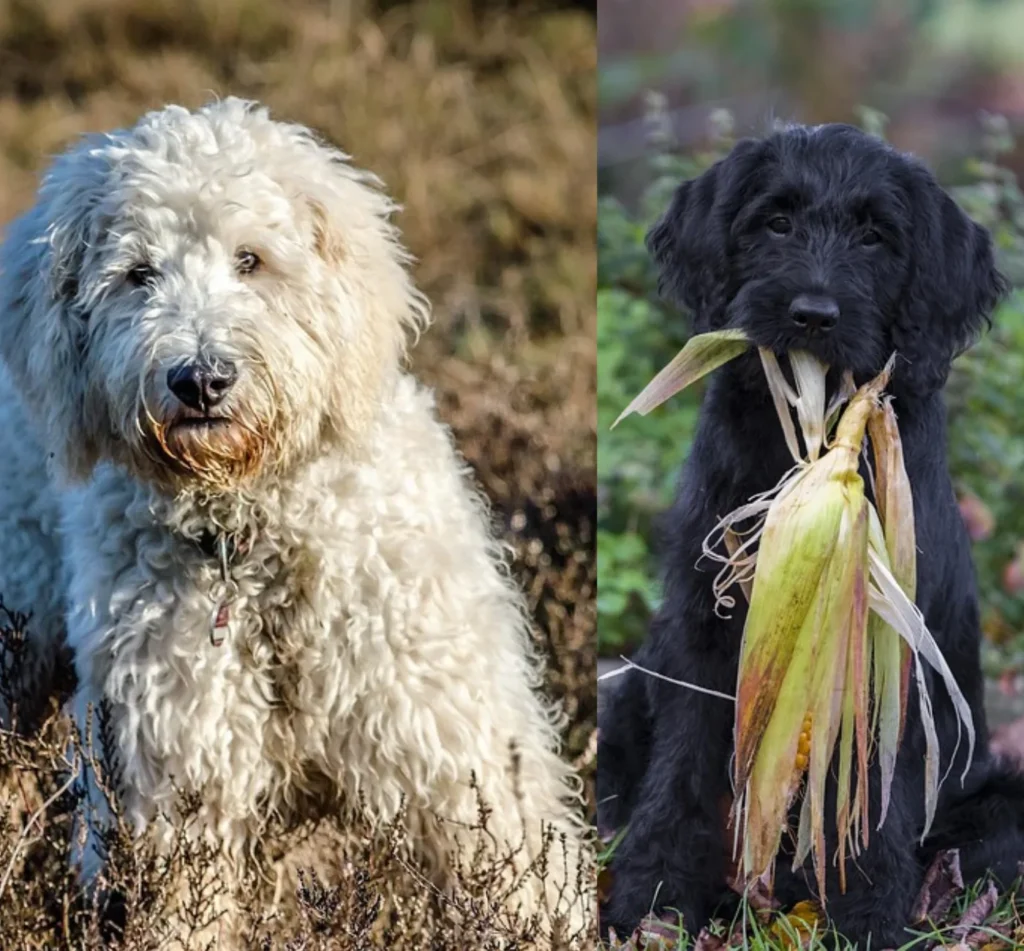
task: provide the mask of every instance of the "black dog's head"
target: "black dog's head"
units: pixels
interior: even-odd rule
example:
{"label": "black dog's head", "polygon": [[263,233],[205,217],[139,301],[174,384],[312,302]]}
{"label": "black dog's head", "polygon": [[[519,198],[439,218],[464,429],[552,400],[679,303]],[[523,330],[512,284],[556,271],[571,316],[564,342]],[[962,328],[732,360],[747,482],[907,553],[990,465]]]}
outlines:
{"label": "black dog's head", "polygon": [[831,365],[864,376],[876,374],[894,349],[899,355],[895,377],[901,389],[921,395],[942,387],[955,354],[970,344],[1006,289],[995,266],[989,233],[968,218],[919,161],[848,125],[828,125],[815,128],[793,127],[762,140],[741,140],[727,157],[696,179],[680,184],[667,211],[648,234],[648,247],[661,271],[660,290],[692,311],[698,332],[728,326],[744,327],[756,343],[781,353],[793,348],[807,348]]}

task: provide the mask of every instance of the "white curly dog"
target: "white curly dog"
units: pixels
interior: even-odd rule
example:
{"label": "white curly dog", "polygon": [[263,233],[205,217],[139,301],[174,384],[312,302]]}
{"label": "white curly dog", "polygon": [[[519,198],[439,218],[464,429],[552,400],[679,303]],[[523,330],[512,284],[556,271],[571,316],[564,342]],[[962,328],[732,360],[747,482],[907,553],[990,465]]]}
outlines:
{"label": "white curly dog", "polygon": [[[131,129],[87,138],[52,163],[32,209],[9,226],[0,261],[0,572],[0,591],[8,608],[34,612],[30,648],[43,672],[66,636],[79,683],[72,708],[83,727],[90,708],[106,700],[123,776],[122,811],[137,827],[169,840],[177,790],[202,791],[202,826],[230,858],[247,854],[269,817],[291,814],[310,798],[362,799],[375,817],[394,817],[403,803],[427,864],[443,876],[449,848],[477,818],[477,783],[497,841],[536,855],[545,826],[568,837],[570,854],[585,839],[577,812],[579,786],[557,752],[557,717],[536,692],[538,673],[522,605],[483,505],[435,412],[431,394],[400,369],[407,337],[426,325],[428,305],[411,283],[389,202],[376,180],[300,126],[274,121],[256,104],[228,98],[194,112],[172,106],[146,115]],[[515,894],[529,911],[548,905],[552,892],[534,881]],[[81,860],[88,877],[100,868],[99,851],[87,845]]]}

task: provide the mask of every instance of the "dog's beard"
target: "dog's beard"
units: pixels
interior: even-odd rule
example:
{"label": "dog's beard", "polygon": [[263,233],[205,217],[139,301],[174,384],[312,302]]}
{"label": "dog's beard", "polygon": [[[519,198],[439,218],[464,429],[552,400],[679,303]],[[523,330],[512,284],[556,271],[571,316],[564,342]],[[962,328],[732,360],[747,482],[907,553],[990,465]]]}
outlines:
{"label": "dog's beard", "polygon": [[272,444],[269,426],[259,419],[247,420],[236,417],[200,419],[181,416],[167,423],[154,420],[148,422],[145,444],[148,462],[166,468],[173,482],[196,481],[212,489],[230,489],[257,476],[264,467]]}

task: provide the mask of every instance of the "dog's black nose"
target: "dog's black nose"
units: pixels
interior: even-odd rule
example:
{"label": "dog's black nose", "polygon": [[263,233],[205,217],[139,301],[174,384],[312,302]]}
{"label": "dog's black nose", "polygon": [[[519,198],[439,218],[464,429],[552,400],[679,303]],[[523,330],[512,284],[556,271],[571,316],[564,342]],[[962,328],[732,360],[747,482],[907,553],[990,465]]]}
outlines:
{"label": "dog's black nose", "polygon": [[177,366],[168,371],[167,378],[168,387],[185,406],[195,410],[205,412],[220,403],[237,379],[237,372],[234,364],[221,361],[214,367],[196,363],[191,363]]}
{"label": "dog's black nose", "polygon": [[833,299],[823,296],[800,294],[791,303],[789,311],[792,320],[800,327],[812,333],[826,333],[830,331],[836,326],[840,313],[839,306]]}

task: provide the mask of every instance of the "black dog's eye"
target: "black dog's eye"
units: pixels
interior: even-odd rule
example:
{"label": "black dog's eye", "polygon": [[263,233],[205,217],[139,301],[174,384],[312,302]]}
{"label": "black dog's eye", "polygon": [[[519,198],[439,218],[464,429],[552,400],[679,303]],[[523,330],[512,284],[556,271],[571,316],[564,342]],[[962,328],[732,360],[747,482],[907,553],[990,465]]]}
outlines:
{"label": "black dog's eye", "polygon": [[127,282],[136,287],[148,286],[156,277],[156,273],[151,265],[141,263],[134,266],[127,272],[126,276]]}
{"label": "black dog's eye", "polygon": [[882,242],[882,235],[876,228],[870,228],[861,235],[861,244],[866,247],[872,247],[876,246]]}
{"label": "black dog's eye", "polygon": [[767,223],[767,228],[773,235],[780,236],[785,236],[792,232],[792,224],[790,220],[784,216],[778,215],[771,218]]}
{"label": "black dog's eye", "polygon": [[235,259],[235,271],[241,275],[246,275],[251,274],[258,270],[262,263],[259,257],[253,252],[247,249],[241,249],[236,252]]}

